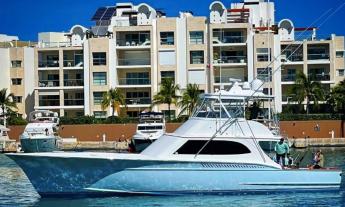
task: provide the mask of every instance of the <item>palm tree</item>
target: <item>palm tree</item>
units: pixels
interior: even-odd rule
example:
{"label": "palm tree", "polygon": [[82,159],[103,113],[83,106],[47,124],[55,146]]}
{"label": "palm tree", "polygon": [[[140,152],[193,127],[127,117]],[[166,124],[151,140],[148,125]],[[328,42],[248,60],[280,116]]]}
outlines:
{"label": "palm tree", "polygon": [[327,103],[331,105],[333,109],[334,109],[339,113],[341,113],[345,115],[345,78],[344,80],[339,82],[336,86],[333,87],[328,97],[327,98]]}
{"label": "palm tree", "polygon": [[124,105],[125,104],[124,97],[120,90],[116,88],[116,89],[111,88],[108,92],[103,95],[103,99],[101,104],[102,110],[104,110],[108,107],[111,106],[112,110],[112,117],[114,117],[116,111],[118,115],[120,111],[120,105]]}
{"label": "palm tree", "polygon": [[182,96],[182,98],[178,103],[178,105],[182,108],[180,113],[179,116],[185,112],[186,112],[186,110],[189,117],[194,110],[196,106],[200,99],[199,98],[200,93],[199,86],[196,84],[188,84],[187,87]]}
{"label": "palm tree", "polygon": [[171,104],[176,103],[176,101],[178,97],[175,92],[179,90],[179,86],[177,85],[175,85],[174,80],[171,78],[164,78],[161,83],[160,90],[153,98],[153,105],[160,104],[167,104],[168,106],[168,111],[169,121],[171,117]]}
{"label": "palm tree", "polygon": [[6,108],[13,109],[13,108],[17,108],[16,103],[13,101],[14,95],[13,93],[7,94],[7,88],[5,88],[0,91],[0,106],[2,110],[2,114],[4,118],[4,125],[6,125],[6,112],[5,114]]}
{"label": "palm tree", "polygon": [[302,103],[305,99],[307,105],[306,110],[307,114],[309,114],[310,104],[311,101],[313,101],[315,106],[318,106],[318,101],[322,100],[324,99],[323,92],[324,92],[321,86],[321,83],[317,81],[313,81],[309,78],[301,71],[299,71],[296,75],[296,81],[290,92],[291,96],[293,100],[298,102],[298,104],[302,104]]}

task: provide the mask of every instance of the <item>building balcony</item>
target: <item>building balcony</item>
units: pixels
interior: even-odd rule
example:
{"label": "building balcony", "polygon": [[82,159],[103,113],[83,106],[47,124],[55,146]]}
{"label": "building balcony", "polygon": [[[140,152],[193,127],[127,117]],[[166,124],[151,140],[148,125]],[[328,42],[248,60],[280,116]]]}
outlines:
{"label": "building balcony", "polygon": [[119,81],[119,85],[150,85],[151,83],[150,79],[148,78],[120,78]]}
{"label": "building balcony", "polygon": [[81,68],[83,67],[83,63],[82,61],[68,60],[64,60],[63,65],[63,67],[72,68]]}
{"label": "building balcony", "polygon": [[58,87],[60,86],[59,81],[60,80],[39,80],[38,83],[38,87]]}
{"label": "building balcony", "polygon": [[223,77],[218,76],[214,76],[214,83],[217,84],[221,84],[219,83],[226,84],[234,83],[233,82],[229,80],[233,79],[241,79],[240,83],[241,82],[249,81],[248,80],[248,78],[246,77],[242,77],[226,76],[221,76]]}
{"label": "building balcony", "polygon": [[150,97],[145,97],[147,98],[126,98],[125,101],[126,105],[150,105],[152,102]]}
{"label": "building balcony", "polygon": [[309,73],[308,76],[309,80],[312,81],[330,81],[330,74],[328,73],[323,73],[317,74]]}
{"label": "building balcony", "polygon": [[38,63],[38,67],[41,68],[58,68],[59,66],[59,61],[57,60],[39,60]]}
{"label": "building balcony", "polygon": [[82,79],[65,79],[64,82],[64,86],[70,87],[73,86],[84,86],[84,80]]}
{"label": "building balcony", "polygon": [[151,61],[150,58],[119,58],[118,61],[118,66],[144,66],[151,65]]}
{"label": "building balcony", "polygon": [[238,63],[245,64],[247,60],[247,57],[245,56],[223,56],[219,59],[214,59],[213,62],[215,64],[227,64]]}
{"label": "building balcony", "polygon": [[246,43],[246,37],[244,36],[224,36],[216,34],[213,34],[213,38],[212,40],[213,44],[233,44]]}
{"label": "building balcony", "polygon": [[65,99],[64,101],[64,105],[67,106],[80,106],[84,105],[84,99]]}
{"label": "building balcony", "polygon": [[303,55],[288,55],[285,54],[281,55],[281,60],[283,63],[298,62],[303,62]]}
{"label": "building balcony", "polygon": [[147,38],[143,40],[135,39],[117,39],[116,41],[116,45],[122,47],[150,47],[151,43],[150,39],[148,38]]}
{"label": "building balcony", "polygon": [[296,74],[283,74],[281,77],[281,81],[284,82],[289,82],[294,81],[292,82],[296,81]]}
{"label": "building balcony", "polygon": [[308,60],[328,60],[329,62],[330,56],[329,58],[329,54],[323,53],[319,53],[321,54],[308,54]]}
{"label": "building balcony", "polygon": [[39,99],[39,106],[60,106],[60,100],[58,99]]}

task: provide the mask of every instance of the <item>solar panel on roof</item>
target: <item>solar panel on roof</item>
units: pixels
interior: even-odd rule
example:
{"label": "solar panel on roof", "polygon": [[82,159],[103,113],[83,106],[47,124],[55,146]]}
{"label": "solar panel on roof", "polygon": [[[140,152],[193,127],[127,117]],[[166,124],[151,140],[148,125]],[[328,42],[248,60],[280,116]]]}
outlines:
{"label": "solar panel on roof", "polygon": [[101,18],[102,18],[104,14],[107,9],[106,7],[100,7],[100,9],[99,7],[94,15],[91,20],[96,21],[101,20]]}
{"label": "solar panel on roof", "polygon": [[100,19],[103,20],[110,20],[116,11],[116,8],[114,7],[109,7],[105,12],[102,18]]}

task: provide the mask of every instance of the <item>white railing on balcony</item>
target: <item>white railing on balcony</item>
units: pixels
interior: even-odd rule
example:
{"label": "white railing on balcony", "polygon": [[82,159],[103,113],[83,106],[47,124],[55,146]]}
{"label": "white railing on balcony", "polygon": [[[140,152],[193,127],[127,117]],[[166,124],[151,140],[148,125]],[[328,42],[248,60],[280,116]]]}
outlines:
{"label": "white railing on balcony", "polygon": [[38,42],[38,47],[41,48],[47,48],[62,47],[69,47],[73,46],[71,44],[71,42]]}
{"label": "white railing on balcony", "polygon": [[151,99],[150,97],[146,97],[144,98],[127,98],[125,99],[126,105],[131,105],[146,104],[151,104]]}
{"label": "white railing on balcony", "polygon": [[65,79],[64,82],[64,86],[84,86],[84,80],[82,79]]}
{"label": "white railing on balcony", "polygon": [[38,83],[38,87],[59,87],[59,80],[39,80]]}

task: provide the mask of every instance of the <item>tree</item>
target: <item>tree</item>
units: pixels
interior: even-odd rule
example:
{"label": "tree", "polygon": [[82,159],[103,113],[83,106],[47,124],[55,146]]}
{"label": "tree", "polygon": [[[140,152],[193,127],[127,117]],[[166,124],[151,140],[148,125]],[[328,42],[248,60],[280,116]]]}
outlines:
{"label": "tree", "polygon": [[153,98],[153,105],[160,104],[167,104],[168,106],[168,111],[169,121],[171,118],[171,104],[175,104],[178,97],[175,92],[179,90],[179,86],[174,84],[174,80],[171,78],[164,78],[161,83],[160,90]]}
{"label": "tree", "polygon": [[120,111],[120,105],[124,105],[125,104],[125,100],[123,95],[120,90],[116,88],[116,89],[111,88],[110,90],[103,95],[103,99],[101,104],[102,110],[104,110],[108,107],[110,106],[112,109],[112,116],[113,118],[115,114],[115,110],[116,111],[118,115]]}
{"label": "tree", "polygon": [[324,92],[321,86],[321,83],[317,81],[313,81],[309,78],[301,71],[299,71],[296,75],[296,81],[290,92],[290,95],[294,101],[297,101],[300,106],[305,99],[307,105],[306,110],[307,114],[309,114],[310,104],[311,101],[313,101],[315,106],[318,106],[318,102],[324,99],[323,92],[324,94]]}
{"label": "tree", "polygon": [[16,104],[13,99],[14,99],[14,94],[12,93],[7,94],[7,88],[5,88],[0,91],[0,106],[2,110],[2,113],[4,121],[4,125],[6,125],[6,113],[7,109],[15,109],[17,108]]}
{"label": "tree", "polygon": [[327,103],[331,105],[333,109],[339,113],[341,113],[345,115],[345,78],[344,80],[339,82],[337,85],[332,88],[330,93],[328,97],[327,98]]}
{"label": "tree", "polygon": [[178,102],[178,106],[179,106],[182,108],[180,113],[179,116],[184,113],[187,112],[188,116],[191,116],[191,114],[194,110],[196,106],[200,99],[199,98],[200,93],[199,86],[196,84],[188,84],[187,87],[182,96],[182,99]]}

